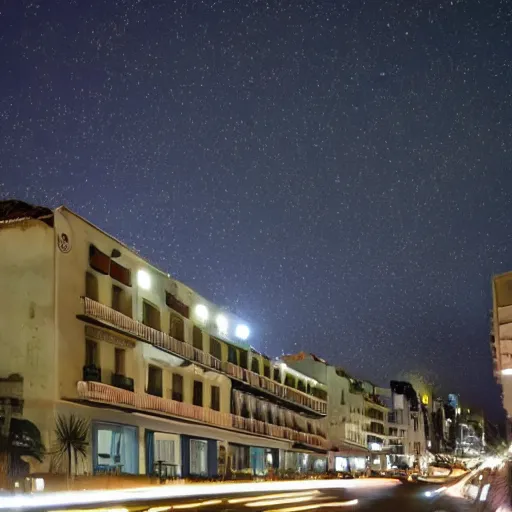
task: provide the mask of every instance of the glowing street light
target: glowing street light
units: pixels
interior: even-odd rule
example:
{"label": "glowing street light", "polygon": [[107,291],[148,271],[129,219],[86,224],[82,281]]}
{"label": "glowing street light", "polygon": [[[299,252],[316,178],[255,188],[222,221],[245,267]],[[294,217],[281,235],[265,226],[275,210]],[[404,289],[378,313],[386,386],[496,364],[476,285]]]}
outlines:
{"label": "glowing street light", "polygon": [[151,287],[151,278],[149,274],[149,273],[142,269],[138,271],[137,276],[137,282],[140,288],[144,289],[145,290],[149,290]]}
{"label": "glowing street light", "polygon": [[206,306],[202,304],[198,304],[195,308],[195,314],[199,320],[203,323],[204,323],[208,320],[209,314],[208,310]]}
{"label": "glowing street light", "polygon": [[235,333],[236,337],[242,340],[246,340],[249,336],[250,332],[249,327],[243,324],[239,324],[236,328]]}

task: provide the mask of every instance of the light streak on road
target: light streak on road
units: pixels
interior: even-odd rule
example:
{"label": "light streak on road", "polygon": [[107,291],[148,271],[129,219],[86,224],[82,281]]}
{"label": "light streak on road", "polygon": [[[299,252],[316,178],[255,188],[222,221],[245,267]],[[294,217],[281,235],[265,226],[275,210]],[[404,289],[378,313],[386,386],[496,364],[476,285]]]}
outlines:
{"label": "light streak on road", "polygon": [[271,500],[257,501],[246,504],[246,507],[264,507],[278,505],[283,505],[293,503],[297,503],[301,502],[310,501],[313,499],[313,496],[303,496],[301,497],[283,498]]}
{"label": "light streak on road", "polygon": [[358,504],[358,500],[356,499],[342,502],[339,501],[323,503],[318,503],[299,506],[283,508],[265,511],[268,512],[304,512],[310,510],[315,510],[320,508],[335,507],[347,507],[354,506]]}
{"label": "light streak on road", "polygon": [[302,480],[254,483],[198,484],[173,484],[127,490],[77,491],[71,491],[56,493],[38,493],[30,495],[3,497],[0,501],[0,510],[19,508],[44,508],[68,506],[100,505],[106,502],[114,504],[139,500],[177,499],[184,498],[203,497],[201,498],[238,495],[246,493],[263,493],[331,489],[367,489],[389,487],[400,485],[400,481],[393,479],[321,480]]}
{"label": "light streak on road", "polygon": [[218,499],[216,500],[210,500],[198,502],[189,503],[185,504],[172,505],[173,510],[196,508],[204,506],[209,506],[216,505],[222,503],[222,499]]}
{"label": "light streak on road", "polygon": [[261,495],[254,497],[229,499],[228,503],[232,504],[253,502],[268,499],[289,498],[299,496],[304,496],[309,495],[318,494],[317,489],[312,491],[296,492],[295,493],[291,492],[287,493],[273,494]]}

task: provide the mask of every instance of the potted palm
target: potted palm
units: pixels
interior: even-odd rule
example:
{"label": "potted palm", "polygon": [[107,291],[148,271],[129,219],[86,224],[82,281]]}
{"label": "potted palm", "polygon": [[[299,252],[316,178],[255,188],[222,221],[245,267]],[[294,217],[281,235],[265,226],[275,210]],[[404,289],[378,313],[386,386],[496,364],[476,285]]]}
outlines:
{"label": "potted palm", "polygon": [[79,457],[85,459],[87,455],[89,428],[89,422],[85,419],[72,414],[68,416],[59,415],[57,418],[55,431],[56,437],[56,448],[55,452],[58,462],[65,460],[67,465],[67,472],[68,478],[72,473],[72,465],[74,461],[75,475],[77,471]]}

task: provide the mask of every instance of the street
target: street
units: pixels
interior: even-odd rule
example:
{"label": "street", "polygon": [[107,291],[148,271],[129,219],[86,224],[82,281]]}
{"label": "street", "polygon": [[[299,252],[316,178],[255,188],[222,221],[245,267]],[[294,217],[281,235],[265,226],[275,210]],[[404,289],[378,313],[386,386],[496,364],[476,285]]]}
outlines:
{"label": "street", "polygon": [[[327,480],[264,484],[216,484],[205,486],[164,486],[152,489],[144,489],[129,491],[105,491],[82,494],[83,499],[75,493],[49,496],[36,496],[1,500],[0,509],[22,509],[33,512],[75,510],[130,512],[163,512],[177,510],[216,512],[238,512],[242,510],[249,512],[305,512],[311,510],[334,509],[365,511],[416,511],[435,512],[441,510],[451,512],[473,510],[464,500],[440,494],[441,485],[404,482],[388,479],[362,479],[345,481]],[[289,484],[289,490],[283,492],[284,484]],[[185,489],[198,491],[186,494]]]}

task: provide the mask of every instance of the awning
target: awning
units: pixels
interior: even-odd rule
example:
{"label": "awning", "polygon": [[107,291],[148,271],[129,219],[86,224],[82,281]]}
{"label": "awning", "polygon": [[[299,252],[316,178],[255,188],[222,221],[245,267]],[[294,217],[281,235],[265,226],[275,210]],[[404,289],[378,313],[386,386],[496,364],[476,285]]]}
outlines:
{"label": "awning", "polygon": [[315,447],[307,445],[300,443],[294,443],[291,450],[287,450],[290,451],[295,451],[305,453],[316,453],[324,455],[328,455],[327,454],[326,450],[318,447]]}
{"label": "awning", "polygon": [[334,456],[353,457],[366,457],[371,453],[367,449],[357,446],[344,443],[339,443],[338,445],[333,447],[330,451],[334,453]]}

